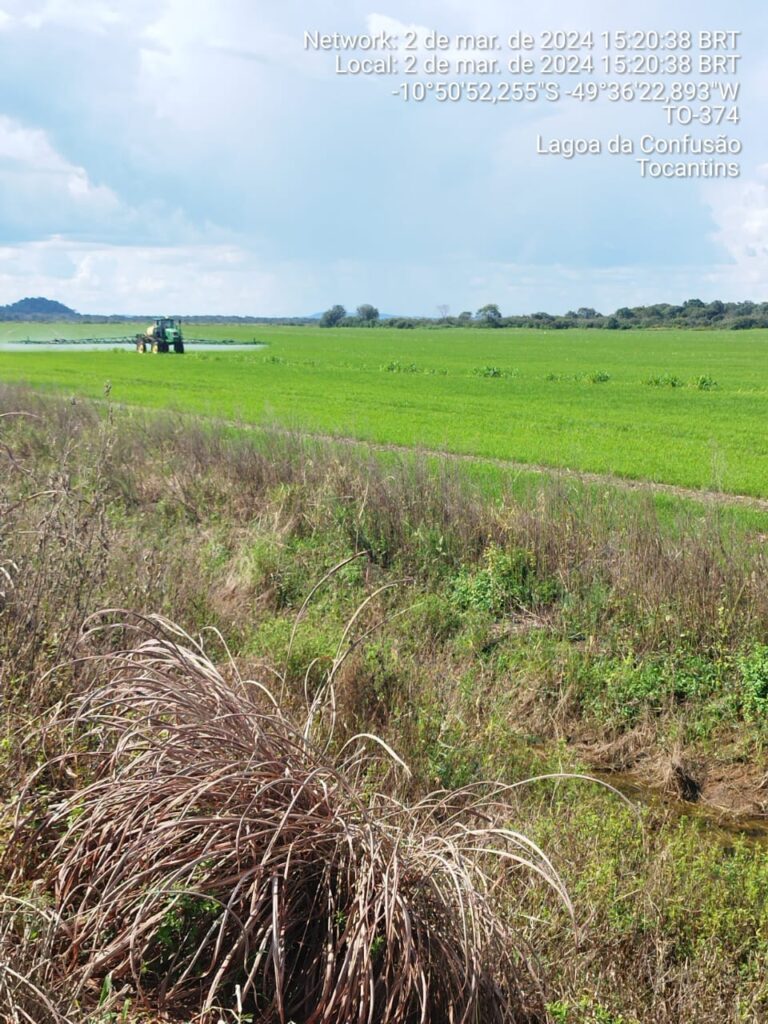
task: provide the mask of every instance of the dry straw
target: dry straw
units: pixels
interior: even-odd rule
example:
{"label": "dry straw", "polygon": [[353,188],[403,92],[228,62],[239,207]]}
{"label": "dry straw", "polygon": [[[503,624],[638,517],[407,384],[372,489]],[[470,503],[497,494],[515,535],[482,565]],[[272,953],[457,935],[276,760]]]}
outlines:
{"label": "dry straw", "polygon": [[87,640],[110,638],[111,652],[94,655],[98,681],[64,718],[72,736],[68,768],[84,782],[64,801],[18,818],[7,856],[32,868],[53,901],[47,929],[54,954],[50,970],[66,977],[71,1006],[109,980],[109,991],[130,991],[148,1005],[213,1020],[222,1007],[242,1006],[262,1022],[386,1022],[390,1024],[540,1020],[541,998],[508,902],[515,876],[541,878],[568,904],[567,895],[550,861],[534,843],[508,826],[504,787],[477,787],[434,795],[412,805],[380,791],[385,763],[399,771],[400,760],[373,735],[354,737],[332,754],[331,725],[313,701],[304,714],[289,714],[265,685],[240,678],[232,665],[220,672],[195,641],[167,620],[133,617],[109,626],[92,620]]}

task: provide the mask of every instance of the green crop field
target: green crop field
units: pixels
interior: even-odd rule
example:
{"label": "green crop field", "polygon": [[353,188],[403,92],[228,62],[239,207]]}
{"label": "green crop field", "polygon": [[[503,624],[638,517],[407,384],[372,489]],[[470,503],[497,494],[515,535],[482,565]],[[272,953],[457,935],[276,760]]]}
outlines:
{"label": "green crop field", "polygon": [[[723,332],[617,332],[595,331],[319,329],[224,324],[199,326],[186,326],[188,337],[264,341],[268,347],[250,352],[190,352],[183,357],[154,358],[127,351],[69,352],[0,352],[0,379],[54,387],[94,396],[102,395],[108,380],[114,402],[178,409],[251,422],[275,421],[307,430],[476,455],[760,496],[768,496],[768,331]],[[4,324],[0,340],[118,336],[136,332],[136,325]]]}
{"label": "green crop field", "polygon": [[58,339],[68,339],[75,340],[87,338],[110,337],[120,337],[137,334],[139,325],[132,323],[96,324],[59,322],[42,323],[32,322],[12,322],[0,322],[0,343],[31,341],[44,341]]}

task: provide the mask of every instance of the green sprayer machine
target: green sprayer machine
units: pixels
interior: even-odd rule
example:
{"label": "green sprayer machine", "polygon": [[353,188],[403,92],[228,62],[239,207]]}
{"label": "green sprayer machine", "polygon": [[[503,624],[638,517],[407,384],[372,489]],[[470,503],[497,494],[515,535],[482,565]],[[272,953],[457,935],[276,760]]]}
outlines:
{"label": "green sprayer machine", "polygon": [[136,336],[136,350],[140,353],[151,352],[157,354],[162,354],[172,352],[179,354],[184,354],[184,342],[180,324],[174,318],[163,317],[155,319],[154,324],[148,327],[145,333]]}

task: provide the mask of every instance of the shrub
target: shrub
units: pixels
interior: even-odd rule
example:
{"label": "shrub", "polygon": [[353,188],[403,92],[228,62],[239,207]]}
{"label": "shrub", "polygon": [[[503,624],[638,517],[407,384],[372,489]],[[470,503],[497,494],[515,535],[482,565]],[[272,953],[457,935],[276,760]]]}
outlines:
{"label": "shrub", "polygon": [[751,721],[768,717],[768,645],[762,644],[755,644],[749,652],[739,657],[738,662],[741,677],[743,710],[746,719]]}

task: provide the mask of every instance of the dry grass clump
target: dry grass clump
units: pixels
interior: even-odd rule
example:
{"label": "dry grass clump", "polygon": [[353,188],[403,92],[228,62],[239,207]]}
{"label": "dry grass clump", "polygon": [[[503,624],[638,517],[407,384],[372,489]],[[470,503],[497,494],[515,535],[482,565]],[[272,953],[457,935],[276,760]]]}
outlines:
{"label": "dry grass clump", "polygon": [[289,715],[265,685],[241,679],[232,665],[220,672],[191,638],[165,620],[147,617],[120,626],[131,639],[123,651],[95,655],[99,681],[64,717],[72,739],[66,767],[79,782],[67,799],[28,811],[31,796],[24,796],[5,859],[17,865],[17,881],[34,874],[52,905],[53,954],[46,977],[77,1006],[109,978],[109,991],[137,996],[142,1004],[204,1021],[216,1009],[241,1006],[261,1022],[388,1022],[529,1022],[543,1019],[539,994],[509,907],[500,907],[500,884],[508,900],[514,875],[542,877],[567,901],[562,885],[543,852],[504,822],[499,787],[436,794],[412,806],[381,792],[383,776],[400,767],[396,756],[371,736],[354,737],[334,752],[332,702],[314,697],[306,715]]}
{"label": "dry grass clump", "polygon": [[10,892],[0,893],[0,1020],[5,1024],[74,1024],[61,1008],[61,999],[50,983],[53,952],[52,943],[55,939],[54,914],[31,899],[13,896]]}

